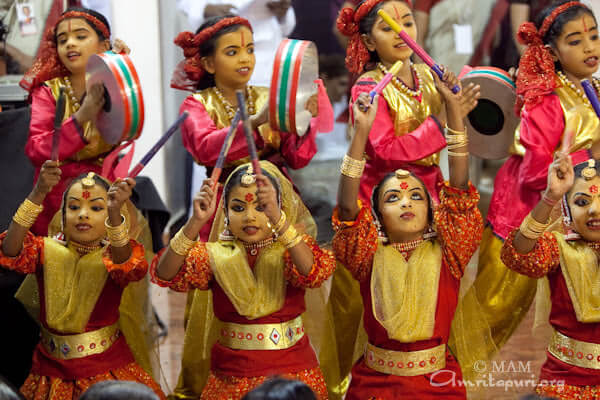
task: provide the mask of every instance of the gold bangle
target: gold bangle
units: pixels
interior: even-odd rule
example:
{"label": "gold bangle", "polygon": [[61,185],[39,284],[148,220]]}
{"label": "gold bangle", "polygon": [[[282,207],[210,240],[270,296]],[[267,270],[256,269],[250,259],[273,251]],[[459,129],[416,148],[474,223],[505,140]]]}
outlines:
{"label": "gold bangle", "polygon": [[549,222],[541,223],[536,220],[532,217],[530,212],[525,218],[519,228],[521,234],[525,237],[532,240],[536,240],[543,234],[550,224]]}
{"label": "gold bangle", "polygon": [[125,222],[125,218],[121,213],[121,223],[117,226],[113,226],[109,225],[109,220],[107,217],[105,221],[105,226],[107,231],[107,235],[110,242],[111,246],[116,247],[125,247],[129,242],[129,235],[127,227]]}
{"label": "gold bangle", "polygon": [[466,125],[463,130],[464,131],[458,131],[448,127],[447,122],[445,125],[445,129],[446,133],[450,133],[453,135],[465,135],[466,133]]}
{"label": "gold bangle", "polygon": [[170,241],[169,245],[173,251],[177,254],[181,256],[186,256],[193,246],[195,245],[196,241],[188,238],[184,233],[182,227]]}
{"label": "gold bangle", "polygon": [[270,221],[267,221],[267,225],[271,230],[276,237],[278,236],[278,232],[282,229],[286,222],[286,215],[285,213],[282,209],[280,212],[280,217],[278,221],[275,225],[272,225]]}
{"label": "gold bangle", "polygon": [[357,160],[351,157],[346,154],[343,159],[342,166],[341,164],[340,170],[341,174],[351,178],[357,179],[361,178],[363,173],[366,162],[366,159],[361,160]]}
{"label": "gold bangle", "polygon": [[303,237],[300,235],[299,235],[289,243],[284,246],[288,249],[289,249],[293,248],[301,242],[303,241]]}
{"label": "gold bangle", "polygon": [[448,155],[450,156],[459,157],[468,157],[469,155],[469,153],[467,152],[460,152],[448,151]]}
{"label": "gold bangle", "polygon": [[298,235],[298,234],[295,228],[291,225],[289,225],[285,232],[282,233],[277,239],[278,241],[286,247],[295,240]]}
{"label": "gold bangle", "polygon": [[25,199],[16,212],[13,217],[13,221],[19,225],[28,229],[34,224],[38,216],[43,210],[43,205],[38,205],[34,203],[28,199]]}

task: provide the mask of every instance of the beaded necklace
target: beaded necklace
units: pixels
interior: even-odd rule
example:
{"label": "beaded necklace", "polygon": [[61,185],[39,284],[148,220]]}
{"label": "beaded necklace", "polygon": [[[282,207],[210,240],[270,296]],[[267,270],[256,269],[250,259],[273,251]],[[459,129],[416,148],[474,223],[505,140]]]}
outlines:
{"label": "beaded necklace", "polygon": [[78,99],[75,95],[69,76],[65,76],[64,79],[66,86],[67,95],[69,96],[73,104],[73,109],[74,107],[75,112],[78,111],[81,106]]}
{"label": "beaded necklace", "polygon": [[271,237],[266,239],[257,242],[250,243],[246,242],[241,241],[243,242],[242,243],[245,248],[250,254],[250,255],[255,256],[257,255],[259,250],[265,247],[267,247],[274,243],[274,239],[275,238]]}
{"label": "beaded necklace", "polygon": [[405,242],[399,242],[390,244],[396,249],[396,250],[400,252],[405,259],[408,260],[410,253],[418,247],[424,240],[423,238],[419,238],[411,241]]}
{"label": "beaded necklace", "polygon": [[[218,99],[225,109],[230,123],[234,119],[237,108],[232,105],[225,97],[217,86],[214,86],[214,91]],[[247,108],[249,115],[254,115],[256,111],[255,108],[254,100],[251,94],[250,86],[246,86],[246,90]]]}
{"label": "beaded necklace", "polygon": [[[557,74],[562,83],[572,89],[584,103],[591,106],[589,99],[585,95],[580,89],[576,87],[575,83],[570,80],[562,71],[557,71]],[[595,90],[597,94],[600,94],[600,81],[596,78],[592,78],[592,82]]]}
{"label": "beaded necklace", "polygon": [[101,242],[92,245],[88,245],[80,243],[71,240],[67,243],[81,256],[88,254],[97,250],[101,248],[102,246]]}
{"label": "beaded necklace", "polygon": [[[409,88],[399,77],[395,76],[391,83],[400,91],[403,92],[409,96],[414,98],[421,102],[422,98],[422,92],[420,84],[421,78],[419,73],[411,63],[410,68],[414,79],[415,85],[415,89]],[[385,66],[381,63],[378,63],[378,67],[383,74],[385,75],[389,72]]]}

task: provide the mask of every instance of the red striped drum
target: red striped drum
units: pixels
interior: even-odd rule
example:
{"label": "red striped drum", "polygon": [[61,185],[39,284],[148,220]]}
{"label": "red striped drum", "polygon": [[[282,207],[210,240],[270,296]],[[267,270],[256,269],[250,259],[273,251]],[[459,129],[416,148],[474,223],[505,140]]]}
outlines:
{"label": "red striped drum", "polygon": [[314,42],[290,39],[286,39],[281,42],[276,53],[269,95],[269,110],[271,127],[276,130],[286,132],[291,132],[301,136],[305,134],[312,118],[311,114],[306,108],[306,104],[309,98],[317,93],[317,85],[315,81],[318,77],[318,55],[316,46]]}
{"label": "red striped drum", "polygon": [[110,144],[117,144],[123,141],[136,139],[140,136],[144,122],[144,104],[141,86],[137,72],[129,56],[110,51],[100,54],[92,55],[88,61],[86,70],[88,87],[97,82],[104,84],[106,101],[103,109],[99,114],[96,120],[96,125],[104,140]]}

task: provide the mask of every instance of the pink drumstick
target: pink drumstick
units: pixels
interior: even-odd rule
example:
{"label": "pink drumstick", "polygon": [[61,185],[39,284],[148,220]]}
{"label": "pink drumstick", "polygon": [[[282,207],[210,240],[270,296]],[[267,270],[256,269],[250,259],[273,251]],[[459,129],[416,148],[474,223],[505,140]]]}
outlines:
{"label": "pink drumstick", "polygon": [[398,59],[394,64],[389,71],[383,78],[374,88],[370,93],[371,103],[373,102],[375,95],[380,94],[383,90],[391,81],[401,68],[404,63]]}
{"label": "pink drumstick", "polygon": [[[408,46],[437,74],[440,79],[443,79],[443,72],[439,65],[428,55],[426,51],[411,38],[392,17],[383,10],[379,10],[378,14],[400,37],[405,43]],[[461,90],[457,84],[452,89],[452,93],[457,93]]]}

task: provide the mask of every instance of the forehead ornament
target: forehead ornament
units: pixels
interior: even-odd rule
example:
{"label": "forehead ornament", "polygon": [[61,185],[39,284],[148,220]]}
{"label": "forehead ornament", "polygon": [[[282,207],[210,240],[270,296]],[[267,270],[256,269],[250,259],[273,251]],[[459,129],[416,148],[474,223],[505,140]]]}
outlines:
{"label": "forehead ornament", "polygon": [[399,169],[395,171],[395,175],[397,179],[405,179],[411,176],[410,171],[408,171],[403,169]]}
{"label": "forehead ornament", "polygon": [[95,174],[94,172],[89,172],[87,176],[85,178],[81,179],[81,183],[83,187],[84,188],[89,189],[94,187],[95,186],[95,182],[94,178]]}
{"label": "forehead ornament", "polygon": [[252,164],[251,166],[250,164],[246,172],[242,175],[241,180],[241,185],[244,187],[248,187],[256,183],[256,176],[253,172]]}
{"label": "forehead ornament", "polygon": [[583,169],[582,172],[582,176],[586,179],[584,180],[589,180],[595,177],[596,176],[595,161],[596,160],[591,159],[589,160],[588,161],[588,166]]}

